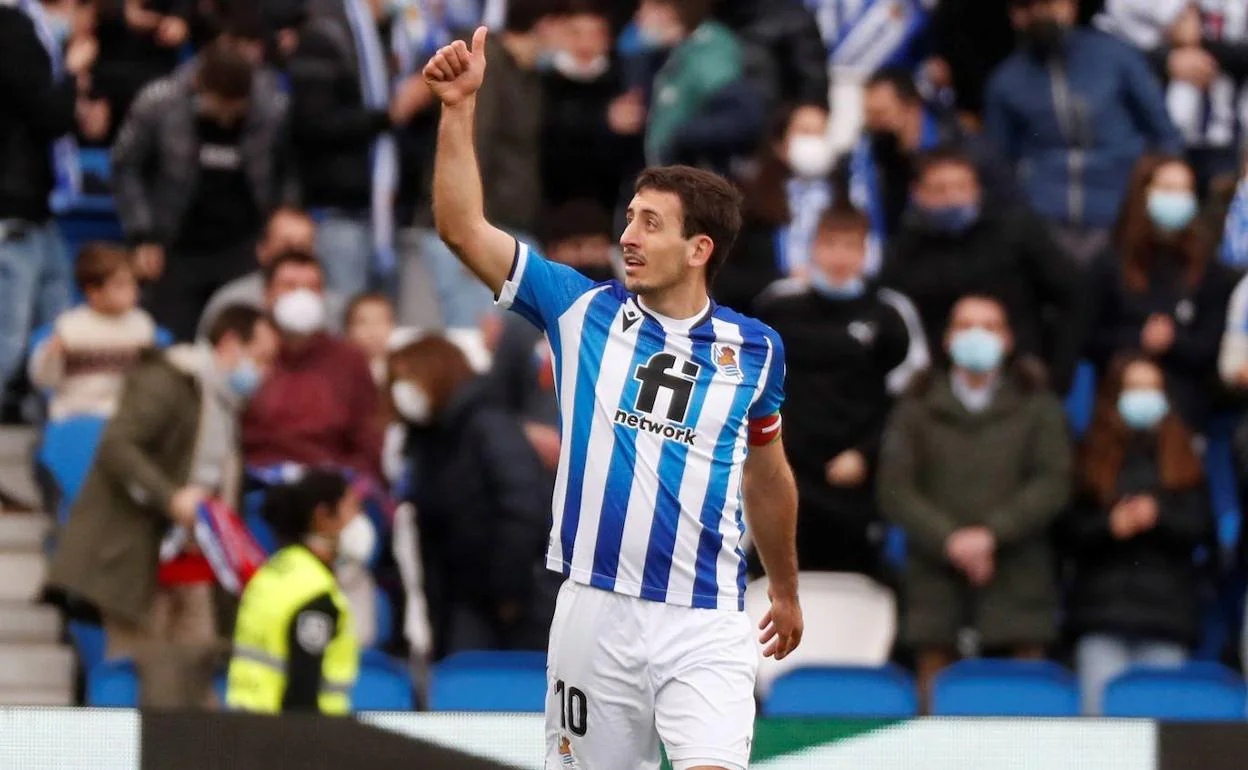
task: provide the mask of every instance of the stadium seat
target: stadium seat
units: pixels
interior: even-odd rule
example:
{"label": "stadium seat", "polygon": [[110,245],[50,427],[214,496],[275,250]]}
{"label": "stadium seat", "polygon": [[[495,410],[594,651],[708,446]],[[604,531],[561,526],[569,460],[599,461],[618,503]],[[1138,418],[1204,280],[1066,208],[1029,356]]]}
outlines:
{"label": "stadium seat", "polygon": [[374,651],[362,656],[359,675],[352,693],[352,707],[354,711],[411,711],[416,707],[411,677],[406,667],[399,661]]}
{"label": "stadium seat", "polygon": [[932,714],[939,716],[1005,716],[1009,717],[1044,716],[1056,717],[1077,716],[1080,712],[1080,699],[1076,682],[1068,670],[1058,664],[1046,661],[1020,661],[983,659],[957,662],[937,676],[933,686]]}
{"label": "stadium seat", "polygon": [[1108,717],[1130,717],[1177,721],[1196,721],[1243,720],[1248,710],[1248,697],[1243,679],[1233,671],[1219,664],[1203,662],[1188,664],[1181,668],[1133,668],[1110,682],[1105,690],[1103,714]]}
{"label": "stadium seat", "polygon": [[1090,424],[1095,405],[1097,380],[1094,364],[1082,360],[1075,371],[1070,390],[1065,400],[1065,410],[1072,433],[1077,438],[1081,437]]}
{"label": "stadium seat", "polygon": [[127,659],[103,661],[94,667],[87,676],[86,698],[88,707],[111,707],[134,708],[138,705],[139,684],[132,660]]}
{"label": "stadium seat", "polygon": [[51,473],[57,484],[60,495],[60,507],[57,519],[63,524],[87,476],[106,423],[104,418],[92,416],[81,416],[48,423],[44,431],[37,459]]}
{"label": "stadium seat", "polygon": [[906,671],[890,664],[878,667],[814,667],[792,670],[774,681],[763,703],[763,713],[768,717],[879,718],[903,718],[917,715],[918,703],[914,682]]}
{"label": "stadium seat", "polygon": [[394,633],[394,616],[393,609],[389,595],[379,587],[375,589],[374,615],[375,635],[373,646],[382,648],[391,641]]}
{"label": "stadium seat", "polygon": [[545,671],[547,656],[545,652],[537,651],[483,651],[468,651],[456,653],[445,658],[436,665],[439,670],[445,670],[459,668],[484,668],[525,669]]}
{"label": "stadium seat", "polygon": [[543,712],[546,692],[546,677],[544,663],[541,667],[533,666],[532,659],[518,658],[510,665],[503,659],[483,659],[478,663],[452,659],[436,665],[432,671],[430,693],[430,711],[526,712],[537,713]]}
{"label": "stadium seat", "polygon": [[276,537],[268,523],[263,516],[265,494],[263,489],[259,489],[248,492],[244,495],[242,504],[244,521],[249,531],[257,543],[266,553],[271,554],[277,549],[277,542]]}
{"label": "stadium seat", "polygon": [[83,671],[88,674],[103,661],[106,648],[106,637],[103,628],[99,625],[82,621],[69,621],[68,626],[70,638],[73,645],[77,652]]}
{"label": "stadium seat", "polygon": [[[891,590],[861,574],[812,572],[799,575],[800,596],[807,626],[802,645],[782,661],[762,657],[760,647],[757,692],[765,697],[772,682],[787,672],[798,668],[826,666],[880,666],[888,661],[895,640],[897,610],[895,597]],[[756,625],[768,611],[767,581],[763,578],[747,586],[745,610]]]}

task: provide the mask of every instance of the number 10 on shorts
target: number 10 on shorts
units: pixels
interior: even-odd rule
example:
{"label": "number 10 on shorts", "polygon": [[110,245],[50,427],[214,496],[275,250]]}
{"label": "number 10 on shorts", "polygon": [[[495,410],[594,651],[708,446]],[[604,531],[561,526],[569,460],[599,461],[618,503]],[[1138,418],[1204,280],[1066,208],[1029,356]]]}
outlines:
{"label": "number 10 on shorts", "polygon": [[567,686],[563,680],[556,680],[555,691],[559,699],[560,717],[561,728],[578,737],[585,736],[587,729],[587,719],[588,705],[585,693],[578,688]]}

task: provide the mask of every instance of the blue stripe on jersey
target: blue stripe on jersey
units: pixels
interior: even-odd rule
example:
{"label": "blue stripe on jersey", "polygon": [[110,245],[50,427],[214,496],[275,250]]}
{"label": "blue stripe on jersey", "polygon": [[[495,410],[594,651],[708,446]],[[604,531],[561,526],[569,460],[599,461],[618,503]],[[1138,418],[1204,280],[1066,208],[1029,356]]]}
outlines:
{"label": "blue stripe on jersey", "polygon": [[[663,447],[658,466],[659,488],[644,565],[641,593],[641,598],[654,601],[666,601],[678,526],[680,522],[681,506],[679,495],[687,462],[688,446],[681,442],[666,442]],[[712,359],[712,346],[714,335],[711,324],[705,323],[691,331],[693,359],[706,367]],[[713,377],[699,377],[686,425],[696,427]]]}
{"label": "blue stripe on jersey", "polygon": [[[736,550],[739,560],[737,580],[738,594],[738,611],[745,611],[744,602],[747,585],[747,561],[746,556],[740,545],[740,538]],[[740,535],[744,533],[744,526],[742,522],[743,516],[743,511],[742,506],[738,505],[736,512],[736,521]]]}
{"label": "blue stripe on jersey", "polygon": [[[692,607],[697,608],[717,608],[718,602],[717,560],[723,544],[723,536],[719,530],[731,472],[733,467],[733,447],[745,425],[725,423],[715,446],[716,461],[712,467],[707,497],[704,502],[700,519],[702,524],[696,561]],[[742,416],[742,420],[746,420],[750,401],[756,390],[766,356],[766,345],[757,356],[748,357],[743,354],[750,341],[748,332],[743,325],[737,325],[745,342],[741,347],[742,355],[743,381],[738,385],[730,414]]]}
{"label": "blue stripe on jersey", "polygon": [[585,468],[589,441],[596,405],[596,387],[611,325],[617,312],[610,307],[616,303],[608,291],[602,291],[590,301],[581,331],[581,341],[575,354],[579,356],[579,366],[573,394],[573,410],[572,431],[563,520],[560,534],[566,574],[570,568],[580,516]]}
{"label": "blue stripe on jersey", "polygon": [[[620,557],[621,543],[636,467],[636,441],[639,430],[616,425],[613,429],[614,444],[607,477],[595,547],[591,585],[607,590],[614,590]],[[666,335],[660,324],[647,317],[643,318],[618,407],[632,411],[636,402],[640,385],[634,373],[665,347]]]}

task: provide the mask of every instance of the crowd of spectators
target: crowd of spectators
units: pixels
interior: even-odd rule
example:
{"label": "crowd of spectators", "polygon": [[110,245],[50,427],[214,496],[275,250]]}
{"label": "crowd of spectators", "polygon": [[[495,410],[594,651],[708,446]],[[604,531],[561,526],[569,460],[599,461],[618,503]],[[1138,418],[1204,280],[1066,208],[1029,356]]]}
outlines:
{"label": "crowd of spectators", "polygon": [[[428,659],[471,648],[542,648],[558,581],[540,566],[560,441],[549,346],[523,318],[496,315],[490,296],[433,231],[430,190],[438,108],[420,73],[425,58],[481,21],[494,28],[476,125],[487,216],[523,240],[597,281],[616,275],[619,205],[644,165],[687,163],[724,173],[744,191],[744,228],[714,285],[715,300],[764,319],[784,338],[788,356],[785,444],[800,487],[798,548],[802,570],[864,573],[898,590],[903,608],[899,656],[911,656],[922,686],[961,656],[1067,657],[1075,663],[1094,711],[1103,684],[1132,662],[1179,663],[1207,643],[1202,608],[1248,564],[1216,520],[1204,467],[1211,436],[1248,390],[1248,196],[1244,157],[1248,0],[1016,0],[996,5],[957,0],[250,0],[0,0],[0,373],[5,381],[28,375],[56,421],[86,414],[109,420],[93,469],[60,537],[51,582],[101,613],[114,652],[139,655],[145,643],[205,644],[220,635],[203,581],[168,580],[157,559],[163,530],[188,523],[204,497],[243,504],[233,467],[254,481],[286,463],[348,467],[367,486],[378,541],[390,543],[396,507],[416,525],[390,553],[356,558],[402,607],[403,575],[423,575],[396,646]],[[112,195],[124,242],[68,249],[56,226],[82,193],[78,147],[109,147]],[[1072,424],[1062,406],[1082,368],[1100,382],[1089,426]]]}

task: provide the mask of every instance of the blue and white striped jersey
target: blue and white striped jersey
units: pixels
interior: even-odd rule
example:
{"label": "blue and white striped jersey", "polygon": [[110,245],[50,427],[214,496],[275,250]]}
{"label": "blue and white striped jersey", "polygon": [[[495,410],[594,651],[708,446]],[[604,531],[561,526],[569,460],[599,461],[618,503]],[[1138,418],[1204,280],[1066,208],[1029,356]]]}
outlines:
{"label": "blue and white striped jersey", "polygon": [[779,336],[764,324],[712,303],[699,317],[683,321],[665,318],[649,310],[617,281],[596,284],[570,268],[553,263],[519,243],[511,273],[499,294],[498,305],[516,311],[547,333],[553,352],[563,440],[552,507],[553,518],[546,565],[577,582],[649,600],[700,608],[743,608],[746,566],[740,543],[743,531],[741,487],[750,421],[776,415],[783,400],[784,354]]}

